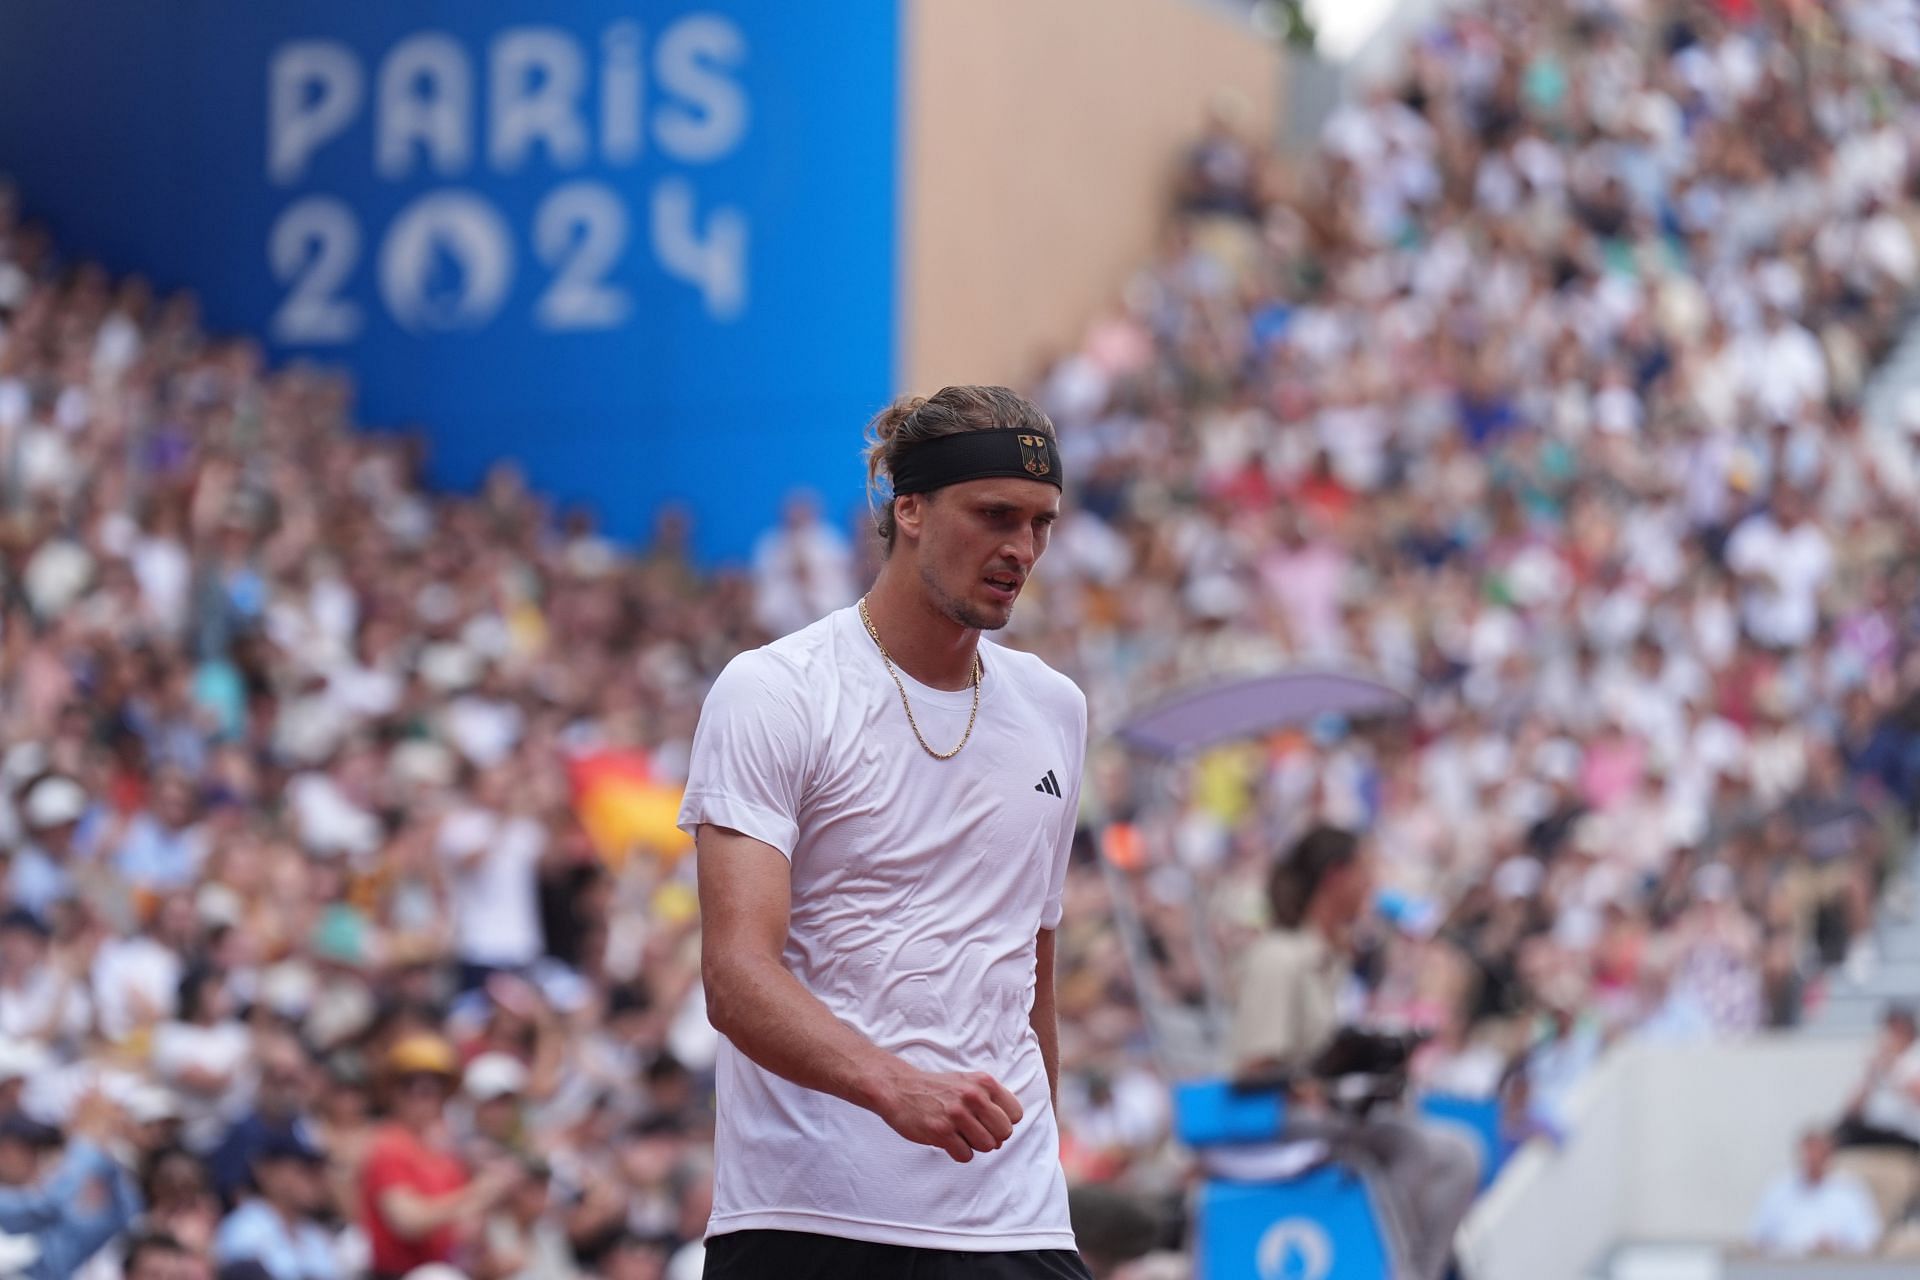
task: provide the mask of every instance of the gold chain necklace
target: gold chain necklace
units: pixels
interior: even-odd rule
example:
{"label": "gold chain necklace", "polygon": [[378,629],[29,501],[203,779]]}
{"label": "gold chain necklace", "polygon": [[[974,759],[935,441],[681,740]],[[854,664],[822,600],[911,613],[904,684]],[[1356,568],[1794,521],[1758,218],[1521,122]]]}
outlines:
{"label": "gold chain necklace", "polygon": [[860,617],[869,635],[875,644],[897,689],[914,735],[924,751],[937,760],[949,760],[958,754],[968,742],[974,727],[980,703],[980,662],[977,650],[974,656],[971,679],[972,705],[966,730],[960,742],[952,749],[944,753],[936,751],[929,745],[919,729],[903,683],[870,617],[866,597],[862,596],[858,603]]}

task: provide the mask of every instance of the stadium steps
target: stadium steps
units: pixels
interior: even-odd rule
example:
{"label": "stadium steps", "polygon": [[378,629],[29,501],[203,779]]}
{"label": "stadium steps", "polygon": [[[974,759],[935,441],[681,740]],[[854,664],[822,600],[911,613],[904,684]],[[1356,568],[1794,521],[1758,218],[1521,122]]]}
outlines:
{"label": "stadium steps", "polygon": [[1896,875],[1880,903],[1874,927],[1861,951],[1829,978],[1826,998],[1806,1027],[1810,1033],[1824,1035],[1861,1035],[1874,1030],[1886,1005],[1894,1001],[1920,1002],[1920,839],[1910,850],[1905,871]]}
{"label": "stadium steps", "polygon": [[1862,419],[1871,429],[1898,433],[1903,431],[1904,407],[1920,388],[1920,322],[1909,316],[1906,328],[1894,348],[1870,377],[1862,397]]}

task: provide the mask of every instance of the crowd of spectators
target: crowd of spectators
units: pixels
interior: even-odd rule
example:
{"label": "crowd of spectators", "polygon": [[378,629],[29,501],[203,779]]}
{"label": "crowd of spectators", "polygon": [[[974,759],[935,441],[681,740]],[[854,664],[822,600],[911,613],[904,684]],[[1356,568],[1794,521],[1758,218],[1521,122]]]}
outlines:
{"label": "crowd of spectators", "polygon": [[[1009,632],[1083,685],[1099,734],[1159,692],[1243,670],[1330,663],[1376,671],[1416,696],[1410,724],[1316,726],[1206,755],[1167,782],[1097,749],[1059,947],[1065,1157],[1074,1182],[1171,1193],[1184,1177],[1111,893],[1127,893],[1175,1000],[1204,1004],[1210,965],[1256,927],[1273,852],[1316,819],[1368,831],[1384,888],[1362,971],[1370,1016],[1435,1033],[1417,1068],[1428,1087],[1509,1099],[1514,1137],[1559,1131],[1569,1090],[1614,1035],[1729,1035],[1801,1019],[1834,965],[1872,966],[1869,913],[1909,834],[1920,781],[1920,422],[1863,423],[1862,383],[1897,334],[1917,270],[1920,26],[1909,3],[1498,2],[1442,19],[1411,47],[1406,77],[1341,109],[1314,155],[1283,166],[1220,119],[1193,153],[1161,251],[1034,388],[1062,430],[1070,511]],[[448,1265],[471,1277],[696,1276],[710,1184],[710,1031],[700,999],[691,868],[668,857],[601,858],[569,803],[568,757],[602,747],[645,752],[663,778],[682,767],[705,685],[734,653],[852,599],[876,552],[796,503],[743,574],[702,572],[675,512],[632,553],[545,504],[504,466],[473,496],[427,494],[416,441],[356,430],[346,384],[202,332],[191,301],[61,260],[0,192],[0,876],[0,1273],[143,1277],[400,1275]]]}
{"label": "crowd of spectators", "polygon": [[1840,973],[1871,974],[1873,905],[1906,864],[1920,788],[1920,573],[1920,408],[1909,395],[1884,422],[1863,417],[1865,383],[1903,329],[1917,271],[1920,14],[1908,3],[1622,3],[1469,5],[1414,41],[1404,73],[1338,109],[1309,164],[1280,164],[1247,143],[1226,111],[1189,155],[1163,249],[1036,384],[1061,429],[1077,498],[1013,630],[1083,682],[1097,722],[1111,726],[1155,691],[1275,667],[1359,667],[1414,692],[1411,724],[1329,724],[1210,754],[1166,779],[1095,759],[1089,857],[1075,875],[1061,944],[1070,1168],[1140,1186],[1178,1176],[1156,1144],[1167,1110],[1121,1000],[1129,972],[1101,908],[1114,881],[1090,855],[1119,853],[1163,985],[1198,1006],[1259,923],[1271,858],[1311,821],[1368,830],[1384,887],[1354,1006],[1373,1018],[1433,1033],[1415,1068],[1426,1088],[1503,1099],[1510,1142],[1564,1133],[1575,1086],[1616,1036],[1702,1037],[1797,1025]]}

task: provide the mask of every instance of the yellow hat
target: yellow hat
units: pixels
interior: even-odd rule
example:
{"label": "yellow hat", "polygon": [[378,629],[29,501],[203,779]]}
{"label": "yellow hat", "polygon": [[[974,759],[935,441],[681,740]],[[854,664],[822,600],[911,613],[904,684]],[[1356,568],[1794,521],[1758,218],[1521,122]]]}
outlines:
{"label": "yellow hat", "polygon": [[427,1073],[452,1076],[458,1074],[458,1057],[451,1043],[441,1036],[422,1032],[404,1036],[392,1046],[387,1055],[386,1066],[393,1074],[408,1074]]}

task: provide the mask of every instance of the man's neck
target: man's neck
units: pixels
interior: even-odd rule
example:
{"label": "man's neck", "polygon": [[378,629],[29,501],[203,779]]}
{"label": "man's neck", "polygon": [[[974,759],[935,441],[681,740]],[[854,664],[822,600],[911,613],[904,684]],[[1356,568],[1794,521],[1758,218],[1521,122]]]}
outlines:
{"label": "man's neck", "polygon": [[904,562],[889,561],[882,569],[866,599],[869,616],[885,650],[895,665],[921,683],[936,689],[959,690],[970,686],[980,632],[961,626],[932,606],[922,587]]}
{"label": "man's neck", "polygon": [[1310,910],[1303,922],[1307,931],[1319,937],[1330,953],[1343,956],[1349,948],[1350,938],[1350,928],[1330,912],[1318,912]]}

